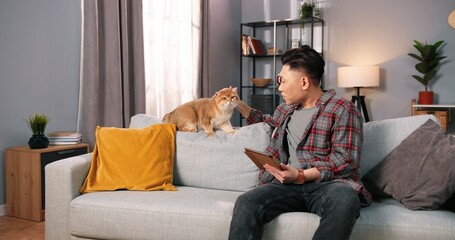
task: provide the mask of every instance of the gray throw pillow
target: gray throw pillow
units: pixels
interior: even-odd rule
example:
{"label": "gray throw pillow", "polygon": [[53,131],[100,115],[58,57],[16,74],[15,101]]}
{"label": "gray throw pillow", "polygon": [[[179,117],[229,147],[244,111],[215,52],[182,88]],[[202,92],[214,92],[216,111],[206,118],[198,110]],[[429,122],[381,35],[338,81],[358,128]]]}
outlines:
{"label": "gray throw pillow", "polygon": [[380,189],[405,205],[406,208],[413,210],[430,210],[439,208],[455,193],[455,137],[445,133],[445,131],[432,120],[429,120],[418,128],[407,137],[393,150],[388,154],[386,158],[369,172],[365,177]]}

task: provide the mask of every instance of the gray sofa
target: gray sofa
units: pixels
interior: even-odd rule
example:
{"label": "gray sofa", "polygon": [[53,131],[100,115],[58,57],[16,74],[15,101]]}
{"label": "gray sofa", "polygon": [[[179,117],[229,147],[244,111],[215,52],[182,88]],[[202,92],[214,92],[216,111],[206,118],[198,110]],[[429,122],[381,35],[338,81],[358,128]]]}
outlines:
{"label": "gray sofa", "polygon": [[[218,130],[215,136],[207,138],[203,132],[193,133],[177,132],[174,172],[174,183],[179,191],[111,191],[90,193],[81,195],[79,190],[85,178],[91,163],[91,153],[58,161],[47,165],[45,169],[45,205],[45,235],[47,240],[78,239],[222,239],[227,239],[232,210],[236,199],[244,191],[256,186],[258,169],[242,152],[245,147],[262,150],[267,146],[271,132],[267,125],[261,123],[240,128],[235,134],[228,135]],[[371,206],[361,209],[361,214],[354,228],[351,239],[356,240],[413,239],[439,239],[443,240],[455,239],[455,213],[447,210],[425,211],[410,211],[393,198],[375,198]],[[364,175],[375,166],[408,135],[428,119],[434,117],[427,115],[368,122],[364,126],[364,141],[361,158],[361,174]],[[319,223],[319,217],[313,214],[296,212],[283,214],[265,225],[264,239],[310,239]],[[130,128],[141,128],[160,121],[147,115],[137,115],[132,118]]]}

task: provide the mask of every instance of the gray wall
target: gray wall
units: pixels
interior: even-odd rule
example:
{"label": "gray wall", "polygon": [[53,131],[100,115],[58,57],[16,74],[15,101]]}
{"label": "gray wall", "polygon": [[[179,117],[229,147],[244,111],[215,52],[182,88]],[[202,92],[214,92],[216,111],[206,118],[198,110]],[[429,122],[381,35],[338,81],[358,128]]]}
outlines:
{"label": "gray wall", "polygon": [[6,204],[5,189],[5,167],[4,150],[8,147],[27,145],[28,140],[32,135],[26,124],[24,118],[36,113],[45,114],[51,119],[45,132],[68,130],[76,131],[79,83],[80,21],[80,0],[39,0],[0,0],[0,158],[0,205]]}
{"label": "gray wall", "polygon": [[[37,112],[47,114],[51,119],[45,132],[68,130],[76,131],[79,84],[80,28],[80,0],[13,0],[0,0],[0,130],[0,206],[6,203],[5,194],[5,180],[4,151],[6,147],[26,145],[31,133],[27,127],[24,118]],[[230,85],[235,86],[238,80],[239,72],[238,40],[241,16],[241,0],[219,0],[210,2],[211,17],[210,26],[211,35],[210,42],[213,50],[209,53],[211,62],[209,73],[211,81],[209,85],[209,93],[213,94],[218,90]]]}
{"label": "gray wall", "polygon": [[[240,64],[239,49],[239,41],[241,17],[241,0],[219,0],[215,1],[209,1],[210,9],[210,16],[209,29],[210,33],[209,44],[209,85],[209,94],[212,95],[217,91],[223,88],[231,86],[235,87],[239,85]],[[232,124],[238,126],[240,121],[240,116],[238,112],[235,112],[232,118]]]}
{"label": "gray wall", "polygon": [[210,28],[210,37],[209,42],[210,46],[209,59],[210,64],[209,71],[209,77],[210,81],[209,86],[209,93],[213,94],[220,89],[231,86],[237,86],[240,72],[239,63],[239,42],[241,11],[241,0],[219,0],[215,1],[209,1],[210,7],[210,14],[211,20],[209,24]]}
{"label": "gray wall", "polygon": [[[338,89],[337,84],[337,68],[346,65],[378,65],[381,69],[380,88],[365,88],[361,90],[361,94],[366,96],[367,107],[369,111],[370,119],[377,120],[406,116],[410,116],[410,101],[418,97],[418,91],[423,91],[423,86],[410,76],[417,73],[413,66],[417,63],[407,53],[416,51],[412,46],[414,39],[433,43],[438,40],[445,40],[446,44],[442,49],[447,59],[440,69],[437,79],[429,86],[436,94],[435,103],[450,103],[455,104],[455,30],[448,25],[447,20],[449,13],[455,9],[455,0],[439,0],[435,1],[419,0],[385,0],[381,1],[371,0],[319,0],[319,4],[323,9],[322,17],[326,22],[324,44],[324,52],[326,61],[325,88],[333,88],[341,95],[349,99],[354,93],[354,89]],[[279,19],[298,18],[297,7],[298,1],[292,0],[243,0],[242,5],[242,22],[248,22]],[[455,127],[452,120],[449,131],[454,133]],[[455,110],[450,118],[455,119]]]}

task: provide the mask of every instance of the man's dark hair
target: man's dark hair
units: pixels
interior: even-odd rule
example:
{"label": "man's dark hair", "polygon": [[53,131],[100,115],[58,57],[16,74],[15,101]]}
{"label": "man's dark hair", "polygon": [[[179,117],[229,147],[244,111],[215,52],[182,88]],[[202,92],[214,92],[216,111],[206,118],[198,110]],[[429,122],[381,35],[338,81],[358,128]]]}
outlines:
{"label": "man's dark hair", "polygon": [[287,65],[294,70],[298,69],[302,70],[308,74],[309,78],[319,83],[323,74],[324,74],[324,70],[325,62],[318,52],[306,45],[304,45],[298,48],[287,50],[281,58],[282,65]]}

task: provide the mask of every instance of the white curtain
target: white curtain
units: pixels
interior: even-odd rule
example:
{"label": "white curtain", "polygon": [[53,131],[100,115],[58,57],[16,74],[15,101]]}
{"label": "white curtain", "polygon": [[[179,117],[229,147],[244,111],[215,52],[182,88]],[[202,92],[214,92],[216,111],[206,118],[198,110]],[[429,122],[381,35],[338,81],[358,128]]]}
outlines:
{"label": "white curtain", "polygon": [[146,88],[146,113],[151,114],[160,118],[181,104],[200,97],[201,62],[202,22],[202,0],[143,0],[144,51]]}

